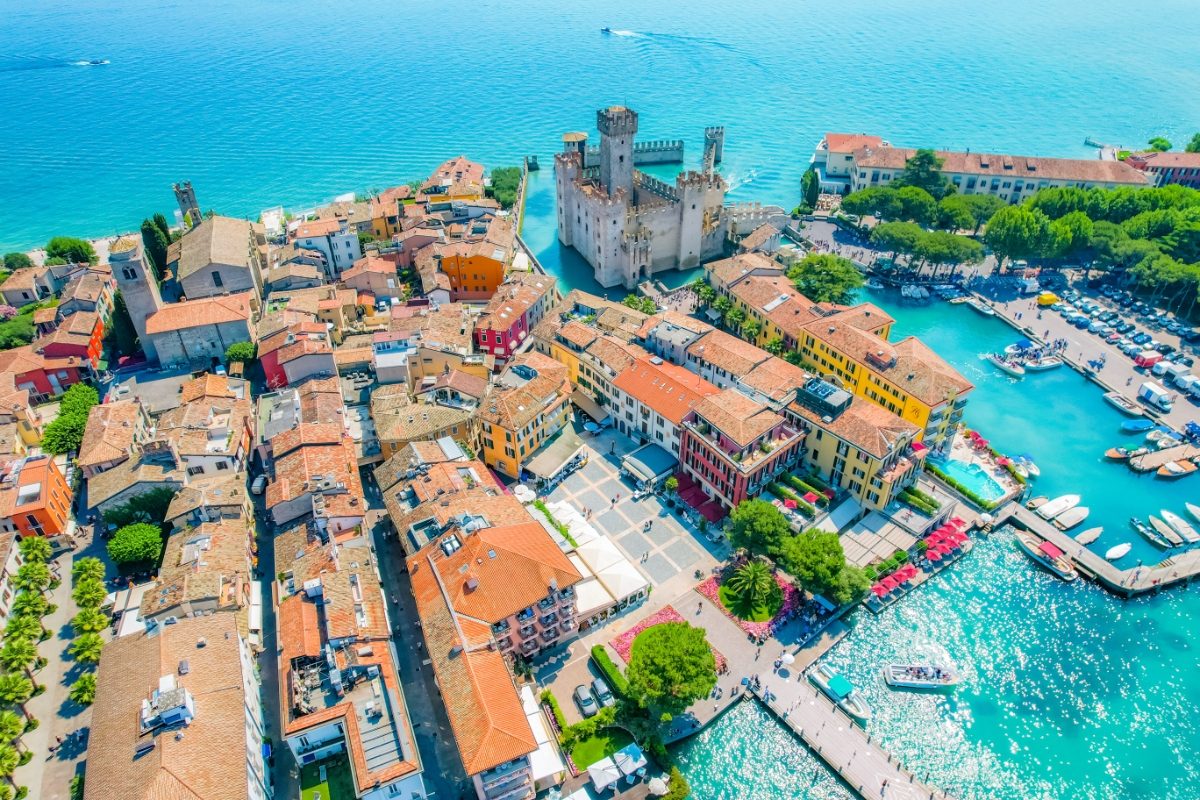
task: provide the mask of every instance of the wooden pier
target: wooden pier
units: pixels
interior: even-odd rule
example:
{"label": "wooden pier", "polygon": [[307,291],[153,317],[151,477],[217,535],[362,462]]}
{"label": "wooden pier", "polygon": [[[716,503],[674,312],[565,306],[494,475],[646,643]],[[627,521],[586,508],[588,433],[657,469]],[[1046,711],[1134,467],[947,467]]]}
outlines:
{"label": "wooden pier", "polygon": [[1128,463],[1131,469],[1138,472],[1145,472],[1156,470],[1166,464],[1182,460],[1191,459],[1200,455],[1200,447],[1188,443],[1150,452],[1130,459]]}
{"label": "wooden pier", "polygon": [[1010,524],[1056,545],[1072,562],[1081,576],[1092,580],[1113,593],[1127,598],[1158,591],[1167,587],[1188,584],[1200,574],[1200,548],[1180,551],[1153,565],[1139,565],[1126,569],[1121,569],[1097,553],[1078,543],[1068,534],[1060,531],[1047,521],[1018,503],[1012,502],[997,512],[995,525]]}

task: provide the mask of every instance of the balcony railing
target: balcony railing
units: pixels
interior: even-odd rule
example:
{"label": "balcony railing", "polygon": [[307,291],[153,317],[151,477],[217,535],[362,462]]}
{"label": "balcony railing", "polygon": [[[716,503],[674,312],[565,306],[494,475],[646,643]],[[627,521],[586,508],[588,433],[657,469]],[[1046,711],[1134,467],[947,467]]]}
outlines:
{"label": "balcony railing", "polygon": [[521,639],[528,639],[532,637],[536,634],[537,630],[536,626],[528,625],[521,628],[519,632]]}
{"label": "balcony railing", "polygon": [[731,451],[722,443],[720,433],[708,423],[685,423],[686,427],[692,431],[696,436],[709,445],[711,449],[744,473],[750,471],[760,463],[769,458],[781,448],[785,448],[801,434],[789,425],[780,425],[774,433],[739,450]]}
{"label": "balcony railing", "polygon": [[540,618],[540,622],[542,626],[550,626],[556,623],[558,619],[558,615],[555,613],[550,613]]}

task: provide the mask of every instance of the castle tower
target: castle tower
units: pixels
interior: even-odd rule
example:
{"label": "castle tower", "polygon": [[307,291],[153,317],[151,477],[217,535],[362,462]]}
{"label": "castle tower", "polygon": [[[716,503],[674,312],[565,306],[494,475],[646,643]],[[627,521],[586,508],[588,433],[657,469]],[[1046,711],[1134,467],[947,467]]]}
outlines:
{"label": "castle tower", "polygon": [[563,135],[562,139],[563,145],[562,152],[567,153],[578,152],[582,160],[585,154],[588,136],[585,132],[568,132]]}
{"label": "castle tower", "polygon": [[713,165],[721,163],[723,156],[723,147],[725,130],[722,126],[706,127],[704,131],[705,151],[705,171],[712,171]]}
{"label": "castle tower", "polygon": [[628,198],[633,198],[633,144],[638,125],[637,113],[622,106],[613,106],[597,111],[597,127],[601,135],[600,152],[600,182],[610,196],[614,196],[619,189],[624,189]]}
{"label": "castle tower", "polygon": [[195,194],[190,181],[185,181],[173,185],[173,189],[185,226],[189,228],[199,223],[203,218],[197,202]]}
{"label": "castle tower", "polygon": [[109,260],[114,277],[140,341],[140,345],[148,360],[157,362],[157,355],[153,345],[146,333],[146,318],[164,307],[156,279],[147,266],[142,250],[142,243],[139,237],[127,236],[117,240],[109,249]]}

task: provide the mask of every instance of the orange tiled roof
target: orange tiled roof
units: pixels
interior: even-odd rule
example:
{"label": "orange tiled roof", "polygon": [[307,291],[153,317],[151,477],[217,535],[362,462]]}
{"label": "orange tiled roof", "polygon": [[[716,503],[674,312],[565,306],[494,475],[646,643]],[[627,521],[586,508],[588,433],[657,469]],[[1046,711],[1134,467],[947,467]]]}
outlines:
{"label": "orange tiled roof", "polygon": [[183,329],[241,321],[250,327],[251,311],[250,301],[251,292],[230,295],[210,297],[170,304],[146,318],[145,324],[148,335]]}
{"label": "orange tiled roof", "polygon": [[613,385],[641,402],[655,412],[677,426],[695,405],[705,397],[720,392],[717,387],[683,367],[644,356],[619,374],[613,381]]}

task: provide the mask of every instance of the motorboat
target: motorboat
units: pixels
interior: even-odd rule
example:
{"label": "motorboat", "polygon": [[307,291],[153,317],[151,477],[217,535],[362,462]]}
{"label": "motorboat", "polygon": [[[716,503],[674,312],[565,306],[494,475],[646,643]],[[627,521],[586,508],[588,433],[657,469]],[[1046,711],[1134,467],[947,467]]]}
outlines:
{"label": "motorboat", "polygon": [[853,719],[864,725],[872,719],[872,710],[863,697],[850,681],[827,665],[821,664],[809,673],[809,680],[815,685]]}
{"label": "motorboat", "polygon": [[1153,528],[1136,518],[1130,518],[1130,525],[1141,535],[1153,544],[1159,547],[1166,548],[1170,548],[1172,545],[1168,539]]}
{"label": "motorboat", "polygon": [[995,316],[996,312],[994,308],[979,299],[975,297],[969,297],[964,302],[973,309],[986,316]]}
{"label": "motorboat", "polygon": [[1103,532],[1103,527],[1095,527],[1086,530],[1074,537],[1075,541],[1082,545],[1089,545],[1097,540]]}
{"label": "motorboat", "polygon": [[1076,494],[1069,494],[1058,497],[1043,504],[1036,508],[1036,513],[1044,519],[1050,520],[1062,513],[1073,508],[1079,504],[1081,500],[1081,496]]}
{"label": "motorboat", "polygon": [[1006,346],[1003,351],[1005,355],[1012,356],[1017,356],[1023,353],[1028,349],[1032,347],[1033,343],[1028,340],[1022,340],[1022,341]]}
{"label": "motorboat", "polygon": [[1161,449],[1165,447],[1173,446],[1177,444],[1181,441],[1173,432],[1160,426],[1150,431],[1146,434],[1145,441],[1150,444],[1154,444]]}
{"label": "motorboat", "polygon": [[1186,460],[1172,461],[1159,467],[1156,473],[1158,477],[1173,479],[1185,476],[1197,471],[1198,467],[1190,461]]}
{"label": "motorboat", "polygon": [[911,689],[936,691],[951,690],[959,683],[959,676],[948,668],[935,664],[922,665],[906,664],[889,664],[882,669],[885,682],[893,689]]}
{"label": "motorboat", "polygon": [[1027,360],[1024,365],[1026,371],[1044,371],[1056,368],[1062,366],[1064,362],[1059,356],[1044,356],[1039,358]]}
{"label": "motorboat", "polygon": [[1161,519],[1152,515],[1148,517],[1150,525],[1154,530],[1174,546],[1178,546],[1183,545],[1184,541],[1177,531]]}
{"label": "motorboat", "polygon": [[601,30],[602,33],[608,34],[612,33],[612,29],[609,27],[603,27]]}
{"label": "motorboat", "polygon": [[1033,498],[1026,503],[1027,509],[1036,510],[1048,502],[1049,498],[1045,496],[1038,496]]}
{"label": "motorboat", "polygon": [[1123,421],[1120,426],[1120,430],[1125,433],[1141,433],[1146,432],[1154,428],[1156,424],[1152,419],[1145,418],[1134,419]]}
{"label": "motorboat", "polygon": [[1139,447],[1130,445],[1110,448],[1105,452],[1105,456],[1110,459],[1120,461],[1129,459],[1149,452],[1149,448],[1143,446]]}
{"label": "motorboat", "polygon": [[1037,465],[1029,456],[1021,456],[1018,460],[1025,468],[1029,476],[1035,479],[1041,476],[1040,468]]}
{"label": "motorboat", "polygon": [[1103,398],[1121,412],[1130,416],[1143,416],[1145,412],[1142,408],[1118,392],[1112,391],[1104,394]]}
{"label": "motorboat", "polygon": [[1189,503],[1185,503],[1185,507],[1189,514],[1198,521],[1200,521],[1200,506],[1193,504]]}
{"label": "motorboat", "polygon": [[1077,506],[1063,512],[1053,519],[1053,524],[1061,530],[1066,531],[1076,526],[1084,521],[1090,513],[1090,509],[1082,506]]}
{"label": "motorboat", "polygon": [[1193,543],[1200,542],[1200,533],[1191,524],[1181,517],[1173,512],[1163,509],[1161,512],[1164,522],[1170,526],[1188,543]]}
{"label": "motorboat", "polygon": [[875,277],[871,277],[866,280],[865,287],[872,290],[881,290],[884,288],[884,284]]}
{"label": "motorboat", "polygon": [[1132,548],[1132,543],[1122,543],[1111,548],[1105,552],[1104,556],[1107,561],[1115,561],[1129,554]]}
{"label": "motorboat", "polygon": [[1032,559],[1041,566],[1065,581],[1074,581],[1079,576],[1074,567],[1061,549],[1051,542],[1042,540],[1030,533],[1017,531],[1016,540],[1021,549]]}
{"label": "motorboat", "polygon": [[992,364],[1002,371],[1014,377],[1023,377],[1025,374],[1025,369],[1018,363],[1007,361],[1001,354],[991,354],[986,357]]}

